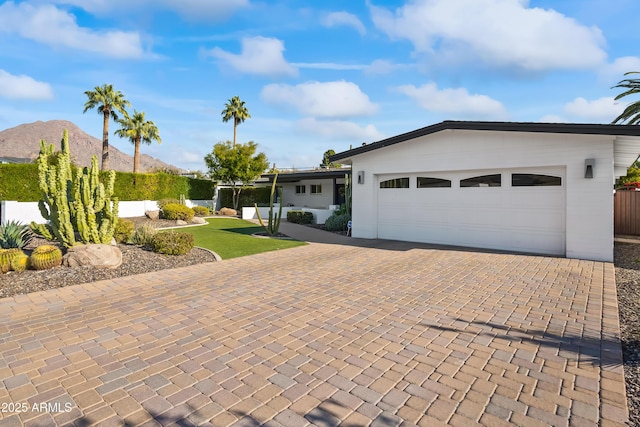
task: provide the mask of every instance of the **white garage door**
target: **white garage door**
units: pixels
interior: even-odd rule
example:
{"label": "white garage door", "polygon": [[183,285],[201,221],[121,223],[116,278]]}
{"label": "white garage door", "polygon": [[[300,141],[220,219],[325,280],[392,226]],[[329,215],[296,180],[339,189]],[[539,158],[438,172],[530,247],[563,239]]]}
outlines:
{"label": "white garage door", "polygon": [[565,168],[539,168],[492,171],[466,171],[388,175],[377,175],[377,210],[379,238],[527,252],[560,255],[565,255]]}

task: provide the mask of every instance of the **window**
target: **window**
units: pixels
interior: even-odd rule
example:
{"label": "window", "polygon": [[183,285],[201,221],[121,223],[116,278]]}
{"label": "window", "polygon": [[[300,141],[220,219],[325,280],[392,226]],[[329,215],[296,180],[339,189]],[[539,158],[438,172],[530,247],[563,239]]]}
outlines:
{"label": "window", "polygon": [[562,177],[536,174],[527,174],[513,173],[512,176],[512,187],[537,186],[562,186]]}
{"label": "window", "polygon": [[451,181],[445,179],[425,177],[417,177],[417,188],[430,188],[447,187],[451,187]]}
{"label": "window", "polygon": [[306,192],[306,186],[304,185],[296,185],[296,189],[295,193],[298,194],[305,194]]}
{"label": "window", "polygon": [[460,181],[460,187],[501,187],[501,174],[492,174],[490,175],[486,175],[473,177],[465,179]]}
{"label": "window", "polygon": [[322,186],[318,184],[318,185],[311,184],[311,194],[321,194],[322,192]]}
{"label": "window", "polygon": [[409,179],[408,177],[406,178],[400,178],[388,180],[380,182],[380,188],[409,188]]}

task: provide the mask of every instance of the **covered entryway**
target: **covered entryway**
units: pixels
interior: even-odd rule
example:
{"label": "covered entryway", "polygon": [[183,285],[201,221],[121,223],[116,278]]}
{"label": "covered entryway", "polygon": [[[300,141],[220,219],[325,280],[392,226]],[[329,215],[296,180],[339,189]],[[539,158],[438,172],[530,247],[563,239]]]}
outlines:
{"label": "covered entryway", "polygon": [[520,169],[431,172],[377,175],[377,204],[378,238],[412,241],[558,255],[565,255],[565,225],[566,221],[565,196],[565,167],[547,167]]}

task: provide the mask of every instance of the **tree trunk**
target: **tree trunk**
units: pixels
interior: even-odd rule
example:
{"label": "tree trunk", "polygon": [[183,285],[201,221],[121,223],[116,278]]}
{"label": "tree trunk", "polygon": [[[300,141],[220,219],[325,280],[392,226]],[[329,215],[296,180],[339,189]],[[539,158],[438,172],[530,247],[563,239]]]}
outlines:
{"label": "tree trunk", "polygon": [[238,187],[234,184],[232,188],[232,193],[233,209],[236,210],[238,209],[239,199],[240,193],[242,189],[242,187]]}
{"label": "tree trunk", "polygon": [[110,111],[105,109],[104,113],[103,126],[103,136],[102,159],[102,165],[101,169],[104,171],[109,170],[109,145],[108,136],[109,132],[108,129],[109,125]]}
{"label": "tree trunk", "polygon": [[140,149],[141,137],[139,136],[135,138],[134,147],[134,158],[133,173],[138,173],[139,171],[140,155]]}
{"label": "tree trunk", "polygon": [[233,148],[235,148],[236,143],[237,127],[237,123],[234,117],[234,135],[233,144]]}

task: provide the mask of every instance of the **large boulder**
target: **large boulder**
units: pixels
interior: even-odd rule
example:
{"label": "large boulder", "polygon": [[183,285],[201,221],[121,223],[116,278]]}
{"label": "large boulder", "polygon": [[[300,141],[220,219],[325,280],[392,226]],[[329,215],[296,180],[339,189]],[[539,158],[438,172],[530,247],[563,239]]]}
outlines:
{"label": "large boulder", "polygon": [[225,216],[237,216],[238,214],[236,210],[230,208],[224,207],[220,209],[219,214]]}
{"label": "large boulder", "polygon": [[63,258],[63,264],[70,267],[83,266],[92,266],[98,268],[116,268],[122,264],[122,253],[118,247],[105,244],[89,244],[85,245],[80,245],[69,248]]}
{"label": "large boulder", "polygon": [[190,222],[194,224],[205,224],[206,222],[206,220],[204,218],[200,217],[193,217]]}
{"label": "large boulder", "polygon": [[176,219],[176,224],[177,226],[181,226],[188,225],[188,223],[186,221],[178,219],[177,221]]}
{"label": "large boulder", "polygon": [[152,220],[158,220],[160,215],[160,211],[158,210],[148,210],[146,211],[145,212],[145,216],[148,218]]}

